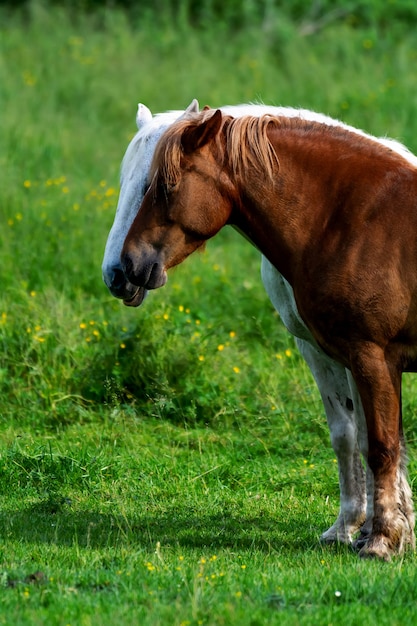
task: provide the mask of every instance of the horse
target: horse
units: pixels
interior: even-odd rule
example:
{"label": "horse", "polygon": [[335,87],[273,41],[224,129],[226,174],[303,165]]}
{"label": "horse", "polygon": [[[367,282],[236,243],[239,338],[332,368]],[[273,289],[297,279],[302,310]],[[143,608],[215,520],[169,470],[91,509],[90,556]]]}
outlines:
{"label": "horse", "polygon": [[373,513],[371,530],[361,541],[359,556],[386,560],[415,546],[413,501],[407,477],[401,406],[402,372],[417,371],[417,274],[414,267],[417,254],[417,159],[404,148],[340,126],[272,114],[234,118],[218,109],[191,114],[171,125],[159,139],[151,165],[149,187],[124,242],[121,257],[126,280],[138,289],[132,297],[133,304],[142,289],[158,289],[166,283],[168,270],[180,263],[228,224],[232,224],[252,242],[292,288],[299,315],[322,352],[349,371],[355,382],[365,417],[368,447],[367,462],[373,477]]}
{"label": "horse", "polygon": [[[361,454],[366,458],[367,444],[363,412],[357,391],[349,371],[326,355],[316,343],[298,313],[291,286],[266,258],[261,259],[261,275],[267,294],[286,327],[294,336],[298,347],[313,375],[321,395],[330,431],[331,441],[338,463],[340,498],[340,508],[336,521],[320,537],[321,542],[327,544],[338,542],[358,547],[362,538],[368,534],[372,518],[373,486],[371,473],[367,468],[365,473],[361,460]],[[128,306],[138,306],[146,294],[145,288],[139,291],[135,302],[133,296],[137,290],[124,276],[120,260],[122,245],[148,187],[150,163],[157,143],[163,132],[175,121],[198,111],[198,102],[194,99],[186,111],[170,111],[153,116],[145,105],[139,103],[136,119],[138,131],[127,148],[121,167],[121,188],[115,219],[107,240],[102,267],[104,281],[113,296],[123,299]],[[312,120],[331,125],[341,125],[339,121],[308,110],[250,104],[222,107],[224,112],[235,117],[249,114],[258,116],[269,113]],[[359,538],[352,540],[359,529]]]}
{"label": "horse", "polygon": [[[371,471],[366,470],[366,486],[360,451],[366,459],[367,443],[363,412],[356,388],[349,371],[331,359],[321,350],[298,314],[291,286],[266,258],[262,257],[261,272],[263,283],[271,301],[288,330],[294,335],[299,349],[310,369],[320,391],[330,431],[331,442],[337,458],[339,475],[340,497],[340,510],[335,523],[320,536],[323,543],[339,542],[349,544],[360,527],[360,537],[353,542],[355,546],[360,545],[361,538],[369,532],[372,516],[373,488]],[[126,280],[121,267],[120,256],[122,245],[148,186],[150,164],[157,141],[165,130],[175,121],[198,111],[198,102],[194,99],[186,111],[170,111],[153,116],[145,105],[139,103],[136,118],[138,131],[127,148],[121,167],[121,189],[115,219],[107,240],[102,268],[104,281],[113,295],[123,299],[128,306],[138,306],[146,294],[146,290],[142,289],[136,295],[136,304],[132,296],[138,289]],[[324,115],[307,110],[261,105],[247,104],[221,108],[225,113],[237,117],[249,114],[258,116],[268,113],[290,117],[297,117],[330,125],[341,126],[359,134],[363,132]],[[377,140],[403,152],[404,147],[391,140],[383,138]]]}

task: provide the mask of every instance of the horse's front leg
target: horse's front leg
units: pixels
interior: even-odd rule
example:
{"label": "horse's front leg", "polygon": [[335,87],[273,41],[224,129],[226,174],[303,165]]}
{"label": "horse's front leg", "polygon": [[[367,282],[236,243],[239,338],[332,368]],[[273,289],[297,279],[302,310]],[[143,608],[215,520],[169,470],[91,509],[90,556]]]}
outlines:
{"label": "horse's front leg", "polygon": [[408,547],[415,548],[414,527],[415,521],[411,493],[406,474],[404,448],[401,438],[401,371],[394,359],[390,360],[388,353],[374,344],[366,344],[357,351],[351,362],[352,374],[361,396],[366,419],[368,435],[368,463],[374,475],[374,512],[372,530],[367,541],[358,554],[363,557],[371,557],[389,560],[392,555],[402,553]]}
{"label": "horse's front leg", "polygon": [[[312,373],[321,395],[330,432],[331,443],[338,463],[340,498],[340,510],[337,518],[331,527],[322,534],[320,539],[324,543],[338,542],[350,544],[354,536],[364,523],[368,526],[367,505],[367,490],[365,486],[365,472],[362,464],[361,453],[367,455],[367,440],[366,431],[362,423],[364,419],[360,398],[355,385],[350,385],[345,368],[307,341],[297,338],[296,342],[300,351]],[[373,498],[373,487],[371,479],[371,498]],[[368,470],[366,483],[370,483]]]}

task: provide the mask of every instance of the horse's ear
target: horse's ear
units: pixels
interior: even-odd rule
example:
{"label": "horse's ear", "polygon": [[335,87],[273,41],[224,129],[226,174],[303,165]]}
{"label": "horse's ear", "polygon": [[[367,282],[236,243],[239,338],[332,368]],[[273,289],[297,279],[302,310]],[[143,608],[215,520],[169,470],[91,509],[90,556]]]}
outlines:
{"label": "horse's ear", "polygon": [[199,104],[197,99],[193,99],[189,106],[188,106],[186,110],[186,114],[191,114],[200,112],[199,111]]}
{"label": "horse's ear", "polygon": [[183,133],[182,140],[182,146],[185,153],[190,153],[202,147],[217,135],[220,129],[222,122],[222,114],[219,109],[205,121],[197,125],[186,128]]}
{"label": "horse's ear", "polygon": [[211,107],[209,105],[205,105],[202,110],[202,111],[206,111],[210,110]]}
{"label": "horse's ear", "polygon": [[152,118],[152,114],[150,110],[146,106],[141,103],[138,104],[138,109],[136,117],[136,122],[138,129],[147,124]]}
{"label": "horse's ear", "polygon": [[181,120],[186,119],[193,117],[194,114],[199,113],[199,104],[197,99],[193,99],[192,101],[185,111],[180,117],[179,119]]}

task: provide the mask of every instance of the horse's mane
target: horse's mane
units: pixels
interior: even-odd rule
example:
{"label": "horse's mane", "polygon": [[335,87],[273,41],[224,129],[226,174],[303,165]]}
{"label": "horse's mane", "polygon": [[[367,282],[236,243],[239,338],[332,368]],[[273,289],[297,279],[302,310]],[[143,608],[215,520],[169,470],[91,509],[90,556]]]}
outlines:
{"label": "horse's mane", "polygon": [[[298,116],[288,117],[280,115],[264,114],[260,116],[245,115],[241,117],[233,117],[223,113],[221,130],[218,134],[216,144],[220,162],[230,167],[232,174],[236,177],[243,177],[249,166],[253,167],[261,176],[272,179],[279,166],[279,158],[268,136],[268,130],[274,128],[298,130],[304,133],[326,133],[360,149],[371,151],[376,155],[381,154],[407,161],[415,166],[417,160],[402,144],[386,139],[380,139],[344,125],[335,123],[331,125],[320,119],[304,119]],[[187,118],[176,121],[164,132],[157,145],[151,168],[151,181],[158,172],[167,186],[175,185],[180,178],[180,163],[183,152],[182,139],[187,130],[194,128],[213,116],[216,109],[208,109]]]}
{"label": "horse's mane", "polygon": [[[221,132],[217,136],[216,146],[223,164],[227,160],[235,177],[243,174],[249,165],[253,166],[259,173],[272,178],[273,174],[279,164],[277,155],[267,135],[269,125],[279,125],[279,118],[267,114],[257,117],[248,115],[236,118],[223,114]],[[215,109],[209,109],[201,112],[189,118],[175,122],[167,129],[157,144],[150,174],[152,180],[157,171],[167,185],[175,185],[180,177],[180,162],[183,152],[182,139],[187,130],[194,128],[204,122],[215,113]],[[224,146],[221,137],[226,137]]]}

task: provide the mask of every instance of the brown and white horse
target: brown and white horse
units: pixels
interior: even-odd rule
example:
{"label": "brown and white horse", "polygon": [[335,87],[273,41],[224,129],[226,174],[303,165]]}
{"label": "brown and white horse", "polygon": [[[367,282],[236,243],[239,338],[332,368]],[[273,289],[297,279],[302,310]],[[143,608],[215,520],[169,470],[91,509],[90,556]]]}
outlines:
{"label": "brown and white horse", "polygon": [[350,370],[359,391],[366,418],[368,438],[368,462],[374,476],[374,513],[372,531],[359,554],[385,559],[414,545],[414,516],[411,493],[406,476],[401,410],[401,373],[417,369],[417,170],[412,160],[369,137],[338,126],[329,126],[310,121],[273,116],[232,118],[219,111],[206,111],[173,124],[159,140],[152,166],[152,183],[126,238],[122,252],[123,269],[129,282],[139,288],[154,289],[165,285],[167,270],[185,259],[226,224],[232,224],[248,237],[292,286],[299,313],[319,346],[330,356]]}

